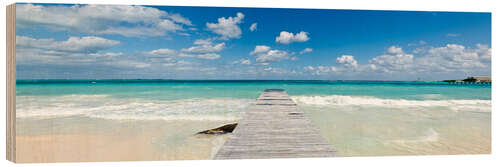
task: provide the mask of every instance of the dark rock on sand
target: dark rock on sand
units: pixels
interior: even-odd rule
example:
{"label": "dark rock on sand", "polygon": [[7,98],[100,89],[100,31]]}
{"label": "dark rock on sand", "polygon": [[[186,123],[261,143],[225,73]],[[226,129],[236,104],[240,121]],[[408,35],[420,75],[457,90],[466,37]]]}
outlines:
{"label": "dark rock on sand", "polygon": [[207,130],[196,133],[198,134],[224,134],[234,132],[232,131],[236,128],[237,124],[238,123],[231,123],[233,124],[229,124],[216,128]]}

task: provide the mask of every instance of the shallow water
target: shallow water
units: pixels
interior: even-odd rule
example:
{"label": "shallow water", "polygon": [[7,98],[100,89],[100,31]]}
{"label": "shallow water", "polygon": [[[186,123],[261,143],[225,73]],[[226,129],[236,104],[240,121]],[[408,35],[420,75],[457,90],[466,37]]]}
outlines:
{"label": "shallow water", "polygon": [[446,106],[438,105],[422,105],[418,103],[411,105],[407,104],[403,107],[390,104],[385,105],[357,104],[346,105],[326,104],[308,104],[298,101],[300,108],[304,110],[314,124],[319,128],[322,135],[333,144],[342,156],[373,156],[396,155],[421,155],[444,154],[486,154],[491,152],[491,113],[486,111],[489,105],[478,102],[479,110],[453,105]]}

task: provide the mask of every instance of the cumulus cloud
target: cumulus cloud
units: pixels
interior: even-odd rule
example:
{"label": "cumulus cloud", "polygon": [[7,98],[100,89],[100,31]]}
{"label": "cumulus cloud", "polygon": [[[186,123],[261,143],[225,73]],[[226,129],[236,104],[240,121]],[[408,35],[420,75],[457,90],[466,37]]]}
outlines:
{"label": "cumulus cloud", "polygon": [[206,59],[210,60],[219,59],[221,56],[219,54],[213,53],[197,54],[192,54],[182,53],[178,55],[180,56],[178,57],[190,57],[202,59]]}
{"label": "cumulus cloud", "polygon": [[146,68],[151,66],[151,64],[143,62],[138,61],[126,60],[118,60],[114,61],[109,61],[103,62],[103,64],[111,66],[120,67],[124,67],[141,68]]}
{"label": "cumulus cloud", "polygon": [[93,53],[89,54],[89,56],[100,57],[115,57],[124,56],[125,54],[121,52],[116,53],[112,52],[107,52],[105,53]]}
{"label": "cumulus cloud", "polygon": [[390,54],[402,54],[404,53],[402,49],[402,48],[394,46],[390,46],[387,50],[387,53]]}
{"label": "cumulus cloud", "polygon": [[256,62],[258,62],[262,64],[263,65],[268,65],[270,61],[271,62],[285,60],[297,60],[297,58],[295,57],[293,57],[293,53],[290,53],[286,51],[280,50],[274,49],[276,50],[271,50],[271,47],[263,45],[257,45],[253,51],[249,53],[251,54],[249,55],[256,55]]}
{"label": "cumulus cloud", "polygon": [[338,68],[334,66],[319,66],[315,67],[311,66],[307,66],[303,68],[305,69],[303,70],[311,72],[314,75],[321,75],[328,74],[334,72],[339,72]]}
{"label": "cumulus cloud", "polygon": [[290,33],[291,32],[282,31],[280,34],[280,36],[276,37],[276,42],[284,44],[289,44],[293,42],[304,42],[309,40],[308,33],[303,31],[300,32],[296,34]]}
{"label": "cumulus cloud", "polygon": [[285,74],[290,72],[286,70],[281,68],[271,67],[267,67],[263,69],[264,72],[268,73],[281,74]]}
{"label": "cumulus cloud", "polygon": [[16,44],[17,48],[16,52],[17,56],[17,65],[38,65],[42,64],[59,65],[71,65],[76,66],[80,65],[105,66],[110,66],[124,68],[145,68],[150,67],[150,63],[131,58],[125,54],[120,52],[106,52],[106,50],[121,43],[118,41],[112,40],[94,36],[78,37],[70,37],[66,40],[60,40],[60,41],[49,38],[43,39],[39,39],[23,36],[16,36]]}
{"label": "cumulus cloud", "polygon": [[217,44],[213,44],[212,39],[199,39],[194,42],[195,46],[193,46],[189,48],[185,48],[181,49],[182,52],[193,53],[205,53],[218,52],[224,49],[225,47],[225,43],[223,42]]}
{"label": "cumulus cloud", "polygon": [[253,51],[249,53],[251,54],[249,55],[254,55],[256,54],[268,52],[270,49],[270,47],[269,46],[261,45],[257,45]]}
{"label": "cumulus cloud", "polygon": [[52,38],[42,39],[37,39],[24,36],[16,36],[16,46],[20,48],[35,48],[56,51],[72,52],[91,53],[95,53],[101,50],[104,50],[121,43],[119,41],[111,40],[99,37],[94,36],[78,37],[70,37],[64,41],[56,41]]}
{"label": "cumulus cloud", "polygon": [[490,46],[478,44],[474,47],[470,48],[457,44],[448,44],[441,47],[432,47],[422,48],[417,57],[412,54],[405,53],[403,49],[395,46],[389,47],[385,53],[369,60],[367,64],[358,64],[358,61],[352,55],[343,55],[335,59],[339,66],[305,66],[303,70],[311,72],[314,75],[321,75],[330,74],[341,75],[350,72],[349,75],[386,76],[390,79],[396,76],[413,79],[419,77],[424,76],[435,79],[444,79],[435,77],[445,74],[452,79],[460,79],[464,74],[471,75],[490,75],[491,71],[491,50]]}
{"label": "cumulus cloud", "polygon": [[51,6],[47,6],[28,4],[18,4],[16,8],[17,12],[17,20],[16,24],[18,28],[32,28],[36,26],[44,26],[53,30],[64,30],[81,32],[95,34],[115,34],[129,37],[152,36],[162,36],[168,33],[173,33],[184,30],[183,25],[191,26],[192,24],[190,20],[178,14],[170,13],[150,7],[127,5],[79,5],[67,6],[63,5]]}
{"label": "cumulus cloud", "polygon": [[419,57],[415,59],[415,69],[419,71],[433,71],[446,72],[459,71],[463,72],[486,71],[490,71],[491,66],[489,62],[491,61],[491,48],[484,45],[476,45],[477,48],[466,48],[465,46],[456,44],[449,44],[443,47],[434,47],[429,49],[424,56]]}
{"label": "cumulus cloud", "polygon": [[359,72],[361,68],[362,69],[365,67],[359,67],[358,64],[357,60],[351,55],[343,55],[341,56],[336,58],[335,60],[338,65],[339,66],[332,66],[322,65],[314,67],[312,66],[307,66],[303,68],[307,71],[311,71],[313,75],[322,75],[332,73],[336,73],[355,72]]}
{"label": "cumulus cloud", "polygon": [[250,65],[251,63],[252,62],[248,59],[239,59],[241,60],[234,61],[229,64],[235,64]]}
{"label": "cumulus cloud", "polygon": [[292,58],[291,57],[291,54],[286,51],[278,50],[269,50],[268,52],[264,53],[258,54],[256,60],[258,62],[270,62],[283,60]]}
{"label": "cumulus cloud", "polygon": [[306,70],[311,71],[315,69],[313,66],[308,66],[303,68]]}
{"label": "cumulus cloud", "polygon": [[149,51],[147,55],[149,56],[158,57],[173,57],[177,55],[177,51],[176,50],[164,48],[165,49],[158,49],[150,51]]}
{"label": "cumulus cloud", "polygon": [[305,48],[304,50],[300,51],[300,54],[308,53],[313,51],[313,49],[311,48]]}
{"label": "cumulus cloud", "polygon": [[239,11],[235,17],[230,17],[226,18],[224,17],[218,18],[218,22],[216,23],[206,23],[206,28],[216,34],[221,35],[222,39],[239,38],[241,37],[242,32],[239,26],[240,22],[241,24],[244,17],[244,14],[240,12]]}
{"label": "cumulus cloud", "polygon": [[370,65],[370,69],[376,69],[381,70],[385,72],[404,71],[409,69],[412,67],[413,63],[414,56],[411,54],[406,54],[401,47],[392,46],[387,49],[387,54],[382,55],[371,59],[369,62],[371,63]]}
{"label": "cumulus cloud", "polygon": [[389,72],[403,72],[412,73],[416,72],[425,73],[469,73],[467,74],[481,73],[486,74],[491,72],[491,48],[485,45],[478,44],[475,48],[468,48],[462,45],[456,44],[447,44],[446,46],[440,47],[433,47],[423,48],[418,52],[421,56],[413,56],[412,54],[408,54],[404,52],[393,55],[382,55],[371,60],[370,63],[376,65],[378,70],[381,70]]}
{"label": "cumulus cloud", "polygon": [[111,40],[95,36],[77,37],[70,37],[66,40],[61,40],[59,41],[51,38],[39,39],[23,36],[16,36],[17,58],[17,64],[67,64],[86,63],[109,58],[122,56],[124,53],[103,52],[107,49],[120,44],[120,41]]}
{"label": "cumulus cloud", "polygon": [[336,58],[336,62],[343,65],[344,66],[348,68],[356,68],[358,67],[358,63],[356,59],[355,60],[354,56],[350,55],[343,55],[340,57]]}
{"label": "cumulus cloud", "polygon": [[207,52],[209,53],[201,52],[191,52],[193,53],[187,52],[181,52],[179,53],[178,51],[171,49],[161,48],[163,49],[158,49],[147,52],[146,53],[145,55],[152,58],[169,58],[165,60],[172,60],[175,58],[187,57],[194,58],[205,59],[210,60],[219,59],[221,56],[219,54],[213,53]]}
{"label": "cumulus cloud", "polygon": [[475,52],[477,52],[481,61],[486,64],[491,64],[491,59],[492,49],[487,45],[478,44],[476,45],[477,49],[475,49]]}
{"label": "cumulus cloud", "polygon": [[167,62],[162,64],[162,65],[167,67],[178,66],[192,65],[196,65],[198,63],[189,62],[184,60],[181,60],[177,61],[167,61]]}
{"label": "cumulus cloud", "polygon": [[169,57],[171,58],[188,57],[211,60],[218,59],[222,56],[216,53],[222,51],[225,47],[225,43],[223,42],[219,43],[215,43],[214,44],[213,39],[208,38],[210,39],[199,39],[194,41],[194,46],[188,48],[184,48],[180,50],[180,52],[176,51],[176,50],[164,48],[160,49],[152,50],[146,54],[152,57]]}
{"label": "cumulus cloud", "polygon": [[257,23],[252,23],[254,24],[251,24],[250,28],[249,28],[251,32],[252,32],[257,30]]}
{"label": "cumulus cloud", "polygon": [[191,21],[188,19],[179,14],[175,13],[168,13],[167,17],[174,21],[174,22],[183,24],[191,26],[193,25]]}

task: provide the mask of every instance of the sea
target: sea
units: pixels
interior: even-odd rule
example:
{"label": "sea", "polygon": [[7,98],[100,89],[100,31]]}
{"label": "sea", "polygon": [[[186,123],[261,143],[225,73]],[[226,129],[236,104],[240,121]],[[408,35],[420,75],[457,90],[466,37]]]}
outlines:
{"label": "sea", "polygon": [[450,84],[442,82],[384,81],[331,81],[309,80],[17,80],[16,95],[16,115],[18,127],[17,136],[28,136],[81,133],[84,129],[86,134],[116,135],[122,130],[140,134],[153,131],[150,142],[137,144],[151,145],[158,150],[158,159],[211,159],[230,134],[220,137],[196,137],[196,132],[238,121],[246,110],[265,89],[275,88],[284,89],[319,130],[323,137],[332,144],[342,156],[432,155],[449,154],[489,154],[491,150],[491,84]]}

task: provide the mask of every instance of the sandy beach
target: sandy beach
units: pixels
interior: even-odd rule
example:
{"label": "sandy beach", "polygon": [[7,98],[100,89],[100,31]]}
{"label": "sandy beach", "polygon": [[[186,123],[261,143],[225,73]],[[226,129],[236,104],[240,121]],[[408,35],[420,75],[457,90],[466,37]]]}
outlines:
{"label": "sandy beach", "polygon": [[[34,120],[21,120],[18,124],[20,126],[17,138],[17,152],[18,162],[22,163],[45,162],[78,162],[101,161],[136,161],[165,160],[181,160],[210,159],[215,152],[214,148],[216,148],[224,142],[228,135],[211,136],[213,135],[195,135],[196,131],[208,127],[214,127],[221,124],[216,122],[184,121],[153,121],[149,123],[134,121],[125,121],[93,120],[93,125],[87,124],[87,125],[75,123],[70,124],[65,123],[65,128],[51,128],[47,129],[41,128],[50,124],[55,125],[73,119],[85,119],[83,118],[66,118],[62,120],[50,120],[39,121],[40,126],[34,126]],[[98,130],[100,125],[109,128],[108,130]],[[176,131],[180,126],[184,127],[182,132]]]}

